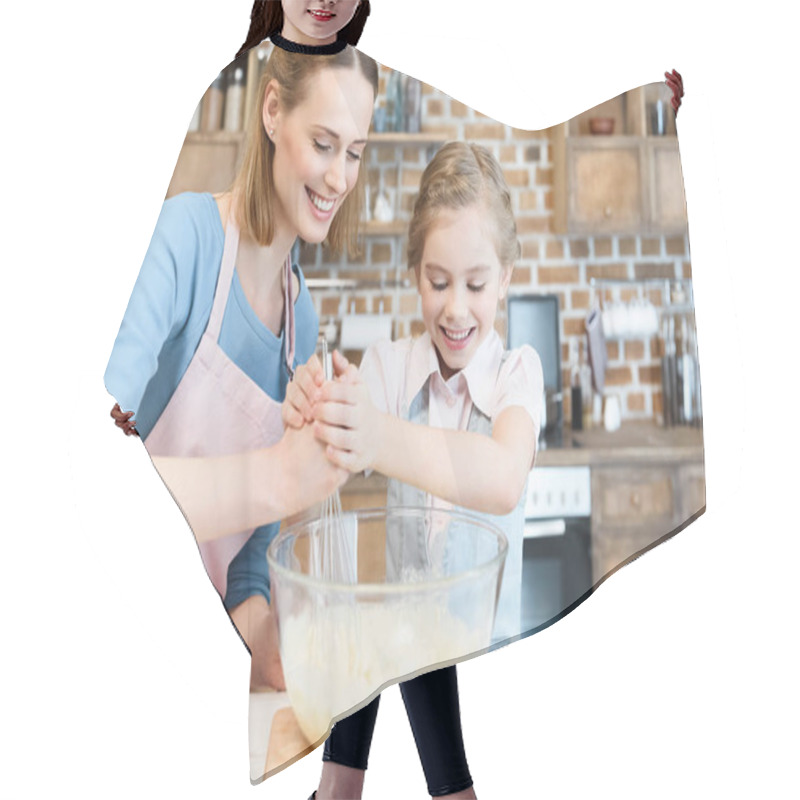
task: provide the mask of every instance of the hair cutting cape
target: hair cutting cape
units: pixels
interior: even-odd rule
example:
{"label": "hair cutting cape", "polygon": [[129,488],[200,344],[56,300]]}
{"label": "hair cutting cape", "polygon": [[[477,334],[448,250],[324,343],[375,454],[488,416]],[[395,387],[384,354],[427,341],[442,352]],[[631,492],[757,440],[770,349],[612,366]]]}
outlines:
{"label": "hair cutting cape", "polygon": [[[424,167],[446,141],[461,140],[486,146],[500,164],[511,195],[520,246],[508,302],[498,310],[497,329],[507,350],[531,345],[542,359],[544,391],[531,402],[539,409],[541,428],[536,459],[515,523],[522,552],[519,630],[499,639],[491,637],[496,589],[463,582],[463,574],[504,555],[490,536],[472,545],[471,561],[448,567],[434,551],[437,525],[469,539],[470,520],[416,512],[403,520],[355,515],[354,508],[386,506],[387,480],[376,473],[355,476],[342,488],[342,530],[357,553],[359,580],[391,583],[389,594],[416,578],[419,589],[384,608],[380,588],[358,595],[269,575],[265,548],[278,534],[278,524],[262,530],[260,546],[245,550],[250,532],[234,537],[204,553],[218,592],[233,591],[227,564],[238,555],[246,576],[242,597],[255,591],[267,596],[278,615],[287,692],[254,692],[251,696],[251,779],[256,783],[320,745],[334,720],[365,704],[386,685],[537,632],[568,613],[619,568],[684,528],[705,510],[702,417],[686,208],[677,135],[667,87],[661,82],[635,88],[549,130],[516,130],[413,78],[383,67],[368,146],[359,165],[367,188],[358,258],[335,255],[325,246],[298,242],[291,259],[302,274],[309,307],[294,309],[298,366],[315,350],[318,331],[356,363],[376,337],[414,338],[424,331],[413,273],[406,265],[408,224]],[[242,150],[247,117],[262,111],[257,82],[272,46],[268,42],[236,59],[204,96],[180,154],[168,195],[229,189]],[[174,344],[186,332],[165,324],[150,342],[150,361],[132,348],[116,347],[109,369],[142,386],[134,409],[145,424],[146,410],[166,408],[182,377],[163,368],[179,361]],[[155,239],[147,258],[191,259],[212,278],[184,303],[203,305],[204,311],[169,310],[205,330],[215,294],[229,287],[216,284],[223,253],[199,233],[210,207],[194,209],[191,223],[170,227],[167,244]],[[144,277],[150,300],[130,307],[122,328],[151,325],[145,315],[183,298],[182,289]],[[217,374],[212,364],[192,390],[193,422],[201,442],[215,415],[226,414],[217,397],[204,406],[204,393]],[[259,379],[277,409],[284,396],[287,348],[249,354],[244,371],[254,362],[275,363],[275,378]],[[285,573],[312,568],[314,542],[302,541],[296,550],[275,548]],[[251,440],[215,443],[217,450],[237,451],[274,442],[282,433],[269,425]],[[397,554],[413,539],[422,543],[411,562]],[[222,344],[228,358],[243,365],[234,345]],[[122,402],[117,384],[107,378],[110,391]],[[319,507],[307,511],[306,521],[320,517]],[[485,606],[473,609],[480,590]],[[200,249],[215,253],[204,262]],[[439,593],[426,581],[439,580]]]}

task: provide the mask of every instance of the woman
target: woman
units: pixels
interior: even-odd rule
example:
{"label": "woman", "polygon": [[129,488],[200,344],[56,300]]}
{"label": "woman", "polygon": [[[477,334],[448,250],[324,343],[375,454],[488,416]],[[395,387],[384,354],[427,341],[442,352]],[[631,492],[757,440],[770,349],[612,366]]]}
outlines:
{"label": "woman", "polygon": [[275,48],[260,85],[261,112],[251,118],[243,164],[230,191],[217,196],[185,193],[166,201],[123,320],[105,375],[107,389],[119,400],[111,414],[126,433],[137,431],[200,541],[217,540],[203,546],[205,563],[253,657],[253,684],[282,686],[266,573],[259,568],[281,519],[326,497],[345,477],[325,464],[322,449],[307,436],[283,435],[280,405],[294,367],[314,356],[318,322],[301,271],[290,264],[289,253],[298,236],[309,242],[327,241],[333,249],[354,248],[363,195],[358,169],[369,129],[378,78],[376,62],[342,43],[335,54],[310,57]]}

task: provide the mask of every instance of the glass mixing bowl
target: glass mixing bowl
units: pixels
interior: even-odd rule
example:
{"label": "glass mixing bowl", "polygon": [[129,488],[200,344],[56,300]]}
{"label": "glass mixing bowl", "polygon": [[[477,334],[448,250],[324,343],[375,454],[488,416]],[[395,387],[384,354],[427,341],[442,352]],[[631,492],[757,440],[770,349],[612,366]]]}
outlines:
{"label": "glass mixing bowl", "polygon": [[310,744],[326,736],[333,721],[364,705],[385,685],[453,662],[489,647],[496,605],[508,543],[502,531],[481,518],[464,513],[428,508],[392,507],[344,513],[339,534],[347,537],[354,562],[350,576],[343,572],[337,581],[320,577],[318,556],[330,520],[318,519],[302,522],[281,531],[268,548],[272,603],[277,615],[282,664],[289,698],[299,725]]}

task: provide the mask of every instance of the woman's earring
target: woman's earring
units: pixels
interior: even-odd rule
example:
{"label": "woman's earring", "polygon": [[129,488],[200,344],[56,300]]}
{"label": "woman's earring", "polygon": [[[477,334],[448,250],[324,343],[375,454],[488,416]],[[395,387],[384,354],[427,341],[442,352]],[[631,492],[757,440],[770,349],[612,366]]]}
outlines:
{"label": "woman's earring", "polygon": [[268,133],[270,138],[273,138],[274,136],[275,131],[274,128],[270,128]]}

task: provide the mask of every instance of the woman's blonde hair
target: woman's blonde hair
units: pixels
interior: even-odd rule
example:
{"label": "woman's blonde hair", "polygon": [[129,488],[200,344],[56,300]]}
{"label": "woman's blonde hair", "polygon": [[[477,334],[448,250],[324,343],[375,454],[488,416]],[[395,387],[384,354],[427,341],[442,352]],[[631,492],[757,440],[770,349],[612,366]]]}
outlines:
{"label": "woman's blonde hair", "polygon": [[482,201],[490,214],[495,227],[495,249],[502,266],[512,266],[520,254],[520,249],[509,189],[499,164],[485,147],[456,140],[445,144],[435,155],[423,173],[409,228],[408,266],[415,269],[420,266],[426,237],[441,209],[458,210]]}
{"label": "woman's blonde hair", "polygon": [[[289,112],[305,100],[309,79],[324,69],[359,69],[371,86],[375,96],[378,90],[378,67],[373,59],[349,46],[335,55],[316,55],[292,53],[277,47],[272,50],[259,85],[256,103],[249,121],[244,155],[241,166],[232,186],[235,218],[241,230],[262,246],[271,244],[274,236],[275,189],[273,175],[274,144],[265,131],[262,119],[262,108],[267,87],[270,81],[275,80],[280,88],[280,102],[284,111]],[[326,243],[337,254],[345,248],[350,256],[358,252],[358,228],[364,203],[365,170],[360,168],[356,185],[342,203],[331,223]]]}

